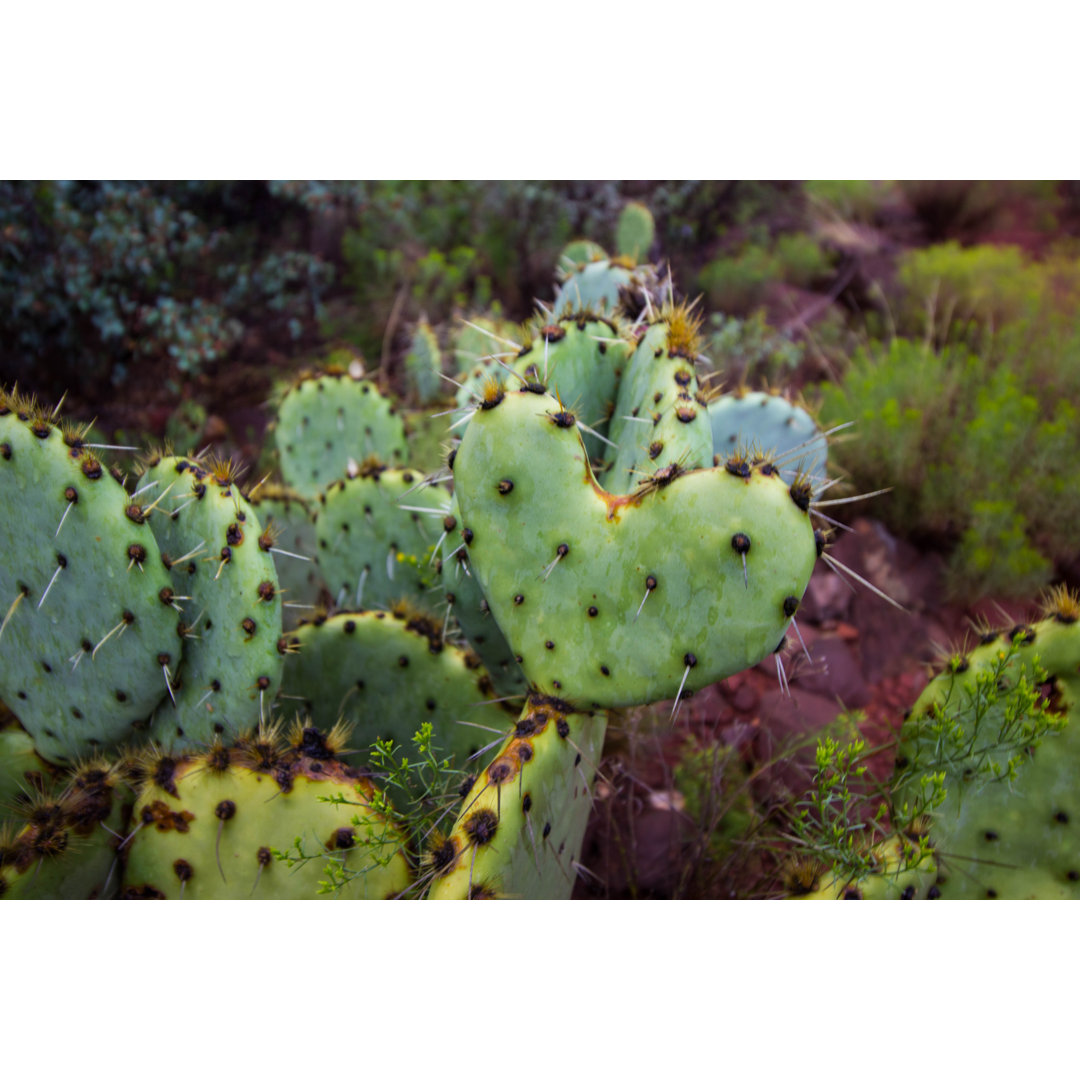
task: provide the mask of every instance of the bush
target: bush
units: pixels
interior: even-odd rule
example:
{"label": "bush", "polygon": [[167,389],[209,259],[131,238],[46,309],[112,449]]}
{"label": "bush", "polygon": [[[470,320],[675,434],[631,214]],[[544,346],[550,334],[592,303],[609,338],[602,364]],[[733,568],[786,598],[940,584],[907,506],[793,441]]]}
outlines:
{"label": "bush", "polygon": [[956,598],[970,600],[985,594],[1025,596],[1049,578],[1053,562],[1075,558],[1077,530],[1080,526],[1080,490],[1075,482],[1075,462],[1080,456],[1080,418],[1064,389],[1076,384],[1080,367],[1080,341],[1075,333],[1043,342],[1043,349],[1054,349],[1061,360],[1057,382],[1035,383],[1015,340],[1002,339],[992,361],[958,345],[939,352],[898,337],[885,347],[857,351],[841,384],[823,386],[822,424],[831,425],[854,419],[857,438],[835,443],[833,457],[862,491],[892,487],[894,491],[867,506],[896,532],[909,537],[935,539],[952,549],[949,585]]}
{"label": "bush", "polygon": [[800,233],[781,235],[773,245],[749,244],[737,255],[718,258],[705,266],[698,277],[698,285],[706,294],[709,304],[727,314],[744,315],[761,305],[765,297],[765,288],[772,282],[781,282],[802,288],[810,287],[829,273],[832,259],[811,236]]}
{"label": "bush", "polygon": [[163,376],[190,374],[228,354],[250,320],[298,338],[302,326],[312,324],[323,292],[333,278],[333,268],[308,253],[267,251],[292,217],[272,198],[265,185],[41,182],[4,182],[0,184],[0,352],[6,372],[17,378],[33,372],[36,387],[57,397],[68,388],[108,386],[123,381],[132,365],[152,360],[163,361]]}

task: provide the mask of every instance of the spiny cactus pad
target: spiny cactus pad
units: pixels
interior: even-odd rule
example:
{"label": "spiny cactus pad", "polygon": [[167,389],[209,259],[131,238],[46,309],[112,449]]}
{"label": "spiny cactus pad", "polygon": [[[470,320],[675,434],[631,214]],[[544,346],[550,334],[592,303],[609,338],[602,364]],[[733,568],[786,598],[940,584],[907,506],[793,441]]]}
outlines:
{"label": "spiny cactus pad", "polygon": [[289,636],[300,651],[287,664],[282,692],[284,701],[310,711],[314,724],[327,727],[342,719],[353,726],[352,742],[365,749],[379,738],[390,738],[406,748],[422,721],[432,723],[439,753],[453,755],[459,768],[467,757],[490,740],[482,726],[506,719],[498,705],[482,708],[491,698],[489,679],[475,654],[442,641],[441,626],[419,612],[400,609],[393,612],[344,612],[299,628]]}
{"label": "spiny cactus pad", "polygon": [[874,846],[875,872],[856,881],[842,872],[835,870],[823,871],[808,859],[798,859],[789,867],[787,883],[795,898],[814,900],[859,899],[873,900],[926,899],[937,878],[938,869],[933,853],[922,850],[916,840],[901,836],[894,836]]}
{"label": "spiny cactus pad", "polygon": [[605,489],[617,494],[631,492],[652,473],[674,465],[685,470],[710,466],[713,459],[713,438],[704,401],[700,394],[694,366],[697,349],[696,320],[683,309],[674,309],[647,328],[633,355],[621,380],[609,432],[610,440],[617,445],[608,451],[609,468],[604,477]]}
{"label": "spiny cactus pad", "polygon": [[234,734],[257,723],[278,690],[282,662],[282,600],[268,533],[262,532],[254,508],[241,494],[231,468],[226,462],[206,467],[190,459],[165,457],[150,468],[141,482],[153,488],[166,510],[150,519],[165,563],[170,567],[173,594],[184,612],[183,662],[170,673],[179,684],[157,710],[152,727],[153,738],[164,746],[205,748],[216,734]]}
{"label": "spiny cactus pad", "polygon": [[757,391],[722,395],[709,402],[708,409],[715,453],[723,457],[729,456],[741,448],[747,450],[755,449],[775,457],[785,455],[784,472],[804,472],[820,483],[826,478],[827,440],[807,411],[782,395]]}
{"label": "spiny cactus pad", "polygon": [[590,262],[573,270],[560,285],[555,298],[553,311],[556,318],[573,309],[589,308],[605,314],[613,314],[619,311],[626,296],[640,301],[647,291],[654,283],[654,275],[649,267],[633,267],[634,260],[617,258],[607,258]]}
{"label": "spiny cactus pad", "polygon": [[104,899],[113,897],[120,887],[119,851],[126,820],[134,799],[119,769],[96,760],[77,768],[66,788],[56,796],[42,795],[33,799],[22,811],[23,826],[7,840],[0,840],[0,897],[7,899]]}
{"label": "spiny cactus pad", "polygon": [[490,608],[534,687],[585,708],[618,706],[673,698],[681,688],[697,689],[758,662],[781,644],[813,569],[816,553],[807,489],[788,488],[767,464],[736,475],[724,467],[660,476],[631,495],[614,496],[600,489],[593,476],[574,420],[546,393],[507,392],[472,418],[453,466],[463,537]]}
{"label": "spiny cactus pad", "polygon": [[477,779],[449,836],[435,844],[426,859],[427,872],[433,876],[430,899],[497,898],[570,899],[592,801],[592,786],[600,759],[607,719],[605,714],[577,715],[564,701],[531,694],[514,729],[491,764]]}
{"label": "spiny cactus pad", "polygon": [[264,529],[269,529],[274,541],[271,550],[283,600],[283,627],[291,630],[302,618],[309,617],[320,604],[326,587],[316,562],[316,530],[313,510],[309,501],[290,489],[278,485],[264,484],[251,494],[250,500]]}
{"label": "spiny cactus pad", "polygon": [[316,525],[318,565],[337,607],[385,607],[398,600],[418,601],[435,575],[430,554],[443,535],[443,520],[449,511],[450,498],[446,491],[434,485],[420,486],[424,475],[417,470],[388,468],[374,462],[365,462],[357,473],[330,485],[318,498]]}
{"label": "spiny cactus pad", "polygon": [[178,659],[177,614],[161,597],[170,584],[144,513],[85,444],[84,433],[57,426],[45,415],[0,391],[0,538],[0,692],[47,760],[62,764],[129,739],[167,689],[159,656]]}
{"label": "spiny cactus pad", "polygon": [[[381,899],[399,895],[410,886],[411,873],[402,850],[404,840],[390,820],[370,808],[375,792],[370,782],[335,758],[333,750],[314,728],[307,728],[292,750],[283,751],[274,733],[253,737],[230,749],[218,745],[199,757],[159,758],[132,812],[133,831],[122,896],[129,899],[315,899],[331,867],[354,876],[335,895],[358,899]],[[276,858],[274,852],[313,856],[290,866]]]}
{"label": "spiny cactus pad", "polygon": [[655,223],[651,212],[644,204],[637,202],[630,202],[624,208],[619,217],[616,235],[616,249],[619,254],[632,259],[637,263],[642,261],[647,257],[655,237]]}
{"label": "spiny cactus pad", "polygon": [[426,320],[421,320],[415,330],[405,362],[406,375],[412,397],[419,405],[428,405],[446,396],[450,385],[441,377],[442,361],[437,337]]}
{"label": "spiny cactus pad", "polygon": [[[1072,605],[1038,622],[995,635],[988,632],[982,645],[954,661],[925,688],[902,729],[898,753],[897,802],[916,802],[928,775],[944,773],[945,799],[932,813],[931,835],[940,856],[939,892],[942,898],[1080,898],[1080,797],[1075,780],[1080,763],[1080,727],[1077,723],[1077,705],[1080,700],[1080,622]],[[1037,700],[1037,678],[1048,677],[1041,687],[1047,709],[1017,707],[1025,691]]]}
{"label": "spiny cactus pad", "polygon": [[3,717],[4,709],[0,705],[0,826],[19,820],[20,812],[35,794],[46,791],[50,785],[52,771],[48,764],[35,753],[33,739],[14,722],[5,723]]}
{"label": "spiny cactus pad", "polygon": [[286,394],[280,405],[274,428],[274,437],[280,456],[281,470],[286,484],[306,496],[314,496],[329,483],[344,476],[350,463],[374,456],[387,463],[397,463],[405,459],[406,445],[403,421],[390,400],[383,396],[373,382],[342,373],[304,378]]}

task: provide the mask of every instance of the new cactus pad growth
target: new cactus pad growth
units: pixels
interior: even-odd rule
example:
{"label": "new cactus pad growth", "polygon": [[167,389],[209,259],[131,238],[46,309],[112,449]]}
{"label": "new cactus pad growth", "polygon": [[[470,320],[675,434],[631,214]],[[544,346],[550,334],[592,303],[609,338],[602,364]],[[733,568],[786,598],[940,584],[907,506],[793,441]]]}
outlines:
{"label": "new cactus pad growth", "polygon": [[767,464],[735,473],[723,467],[661,474],[629,495],[613,496],[596,484],[573,417],[548,395],[524,390],[503,393],[473,416],[454,461],[454,477],[469,560],[495,617],[534,687],[587,709],[661,700],[704,686],[765,658],[782,643],[817,558],[814,534],[808,515],[809,489],[788,487]]}
{"label": "new cactus pad growth", "polygon": [[608,471],[603,475],[606,489],[618,495],[632,492],[654,474],[672,468],[687,470],[709,466],[713,459],[713,436],[694,370],[699,344],[697,332],[700,320],[684,308],[668,308],[645,331],[621,379],[608,436],[615,445],[608,453]]}
{"label": "new cactus pad growth", "polygon": [[[315,899],[333,867],[351,872],[350,880],[335,894],[356,899],[382,899],[397,896],[408,888],[413,877],[403,851],[405,839],[390,819],[370,806],[376,794],[373,784],[337,757],[341,745],[335,732],[329,737],[308,725],[297,723],[290,744],[285,744],[276,730],[263,729],[231,746],[215,743],[203,755],[179,757],[158,755],[149,762],[149,778],[134,808],[123,896],[129,899]],[[274,854],[289,852],[299,839],[301,852],[313,857],[288,866]]]}
{"label": "new cactus pad growth", "polygon": [[0,391],[0,502],[4,507],[0,528],[0,693],[34,741],[38,753],[51,762],[65,764],[128,741],[167,689],[163,670],[178,660],[177,613],[164,598],[171,586],[148,522],[147,504],[133,501],[88,446],[88,431],[55,423],[50,414],[13,394]]}

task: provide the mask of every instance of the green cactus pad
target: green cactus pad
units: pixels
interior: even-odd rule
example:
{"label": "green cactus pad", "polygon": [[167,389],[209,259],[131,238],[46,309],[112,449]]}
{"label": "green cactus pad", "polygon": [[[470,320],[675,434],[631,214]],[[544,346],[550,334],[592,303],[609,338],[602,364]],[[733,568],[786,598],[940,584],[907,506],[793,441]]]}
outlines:
{"label": "green cactus pad", "polygon": [[464,800],[464,807],[450,835],[432,846],[425,863],[433,879],[429,899],[489,899],[493,898],[570,899],[592,800],[592,786],[599,763],[607,720],[606,714],[588,715],[575,714],[565,702],[531,694],[515,728],[490,766],[482,773]]}
{"label": "green cactus pad", "polygon": [[783,468],[786,473],[802,472],[818,483],[826,478],[827,440],[807,411],[782,395],[759,391],[722,395],[709,402],[708,413],[712,431],[714,453],[726,458],[739,450],[756,450],[774,457],[785,455]]}
{"label": "green cactus pad", "polygon": [[216,734],[234,734],[258,722],[279,688],[282,659],[282,596],[271,552],[272,534],[262,531],[253,507],[241,494],[229,464],[213,462],[208,468],[188,459],[169,457],[158,460],[146,473],[141,483],[154,485],[164,511],[150,519],[164,560],[170,568],[174,595],[183,612],[185,632],[182,664],[170,672],[178,682],[171,698],[159,704],[151,734],[160,745],[171,747],[206,747]]}
{"label": "green cactus pad", "polygon": [[654,274],[650,267],[633,267],[633,260],[618,257],[589,262],[569,274],[558,288],[553,307],[555,318],[576,309],[588,308],[603,314],[614,314],[623,309],[625,298],[630,297],[639,302],[654,284]]}
{"label": "green cactus pad", "polygon": [[836,870],[822,871],[806,859],[797,860],[789,870],[789,883],[793,898],[812,900],[859,899],[872,900],[926,899],[937,878],[938,869],[933,853],[920,850],[919,842],[903,837],[894,836],[874,847],[873,853],[876,863],[876,871],[856,881]]}
{"label": "green cactus pad", "polygon": [[[299,746],[285,751],[273,734],[254,737],[231,749],[216,747],[200,757],[157,760],[151,781],[136,802],[132,815],[133,829],[122,897],[130,899],[316,899],[331,869],[350,879],[331,895],[357,899],[380,899],[399,896],[412,883],[401,834],[390,820],[370,808],[376,793],[372,783],[334,757],[333,748],[313,727],[302,731]],[[294,857],[293,866],[275,857],[275,851]]]}
{"label": "green cactus pad", "polygon": [[406,450],[404,424],[393,405],[370,380],[339,373],[304,378],[286,394],[280,405],[274,428],[274,437],[280,455],[281,469],[285,484],[305,496],[314,496],[329,483],[344,476],[350,464],[374,456],[387,464],[404,461]]}
{"label": "green cactus pad", "polygon": [[510,646],[491,613],[486,599],[474,575],[467,570],[468,562],[465,550],[460,550],[459,555],[441,567],[441,578],[445,586],[444,596],[448,604],[451,617],[458,625],[468,644],[481,658],[499,697],[523,694],[527,688],[527,682]]}
{"label": "green cactus pad", "polygon": [[624,207],[618,219],[616,235],[616,249],[618,254],[632,259],[636,264],[646,259],[655,237],[655,223],[649,208],[640,202],[630,202]]}
{"label": "green cactus pad", "polygon": [[53,424],[48,417],[0,391],[0,502],[5,508],[0,524],[0,692],[46,759],[61,765],[128,740],[167,690],[159,653],[174,661],[179,655],[176,612],[160,597],[170,584],[144,513],[87,447],[82,433]]}
{"label": "green cactus pad", "polygon": [[645,331],[622,378],[608,434],[615,447],[608,452],[609,468],[603,479],[606,489],[618,495],[632,492],[653,473],[675,465],[685,470],[710,466],[713,460],[713,438],[706,407],[693,369],[697,352],[697,320],[683,308],[669,309]]}
{"label": "green cactus pad", "polygon": [[527,342],[527,335],[519,325],[496,316],[473,315],[467,320],[462,320],[456,329],[452,339],[456,368],[460,375],[472,371],[480,361],[505,352],[513,353]]}
{"label": "green cactus pad", "polygon": [[567,244],[560,254],[556,270],[565,275],[569,275],[586,264],[607,259],[609,254],[598,244],[588,239],[576,239]]}
{"label": "green cactus pad", "polygon": [[66,789],[56,797],[37,797],[23,810],[24,825],[7,841],[0,841],[0,897],[7,899],[105,899],[114,897],[120,885],[120,850],[127,816],[134,798],[118,770],[102,762],[93,762],[77,769]]}
{"label": "green cactus pad", "polygon": [[407,746],[422,721],[432,723],[439,752],[453,756],[458,766],[490,739],[482,729],[484,725],[506,720],[499,706],[481,707],[491,699],[491,683],[476,654],[442,641],[442,627],[421,612],[400,608],[392,612],[344,612],[299,628],[288,637],[299,652],[287,663],[282,691],[283,701],[308,711],[316,725],[329,726],[341,719],[353,726],[352,742],[365,749],[380,737]]}
{"label": "green cactus pad", "polygon": [[289,489],[278,485],[264,484],[251,494],[250,499],[263,525],[273,536],[272,554],[283,601],[283,626],[286,630],[294,628],[303,618],[310,618],[325,599],[326,587],[316,563],[317,542],[314,515],[310,502]]}
{"label": "green cactus pad", "polygon": [[13,721],[5,723],[3,718],[4,708],[0,703],[0,826],[20,820],[22,810],[36,793],[45,792],[51,785],[53,770],[35,751],[33,739]]}
{"label": "green cactus pad", "polygon": [[[897,804],[916,803],[928,775],[944,773],[945,799],[931,814],[930,832],[940,856],[939,896],[946,899],[1080,898],[1080,794],[1075,781],[1080,764],[1080,726],[1076,721],[1080,690],[1080,625],[1075,601],[1059,606],[1047,619],[995,635],[988,633],[983,644],[953,662],[927,686],[905,722],[898,751]],[[1017,687],[1034,689],[1038,666],[1049,678],[1042,688],[1049,706],[1046,713],[1031,712],[1010,723],[1017,710]],[[1036,737],[1035,722],[1048,727],[1043,737]]]}
{"label": "green cactus pad", "polygon": [[405,359],[405,371],[412,398],[421,405],[428,405],[447,396],[450,385],[441,377],[442,361],[437,337],[426,320],[422,320],[417,326],[412,338],[410,348]]}
{"label": "green cactus pad", "polygon": [[449,512],[450,496],[436,485],[420,485],[425,476],[417,470],[388,468],[373,462],[365,462],[356,473],[331,485],[318,498],[316,525],[318,564],[336,607],[385,607],[402,598],[418,603],[435,575],[431,553],[443,535],[443,520]]}
{"label": "green cactus pad", "polygon": [[736,474],[723,467],[670,475],[625,496],[611,496],[596,484],[574,422],[548,394],[508,392],[473,417],[454,462],[454,477],[471,569],[477,576],[492,611],[534,687],[585,708],[618,706],[672,698],[681,688],[695,690],[756,663],[781,645],[817,558],[814,532],[808,515],[809,489],[788,487],[767,464]]}

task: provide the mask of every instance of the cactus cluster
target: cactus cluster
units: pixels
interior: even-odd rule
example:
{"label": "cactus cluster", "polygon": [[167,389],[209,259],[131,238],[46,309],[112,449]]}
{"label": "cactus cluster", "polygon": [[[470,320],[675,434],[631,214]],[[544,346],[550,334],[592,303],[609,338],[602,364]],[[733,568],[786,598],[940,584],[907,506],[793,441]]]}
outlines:
{"label": "cactus cluster", "polygon": [[[729,444],[715,435],[719,407],[697,382],[697,316],[660,290],[661,273],[643,261],[653,243],[651,224],[633,207],[619,229],[619,256],[578,243],[552,308],[521,329],[473,319],[455,347],[461,390],[448,402],[443,358],[431,328],[418,326],[405,368],[412,401],[450,417],[412,416],[355,362],[304,375],[281,396],[272,428],[280,478],[243,489],[233,463],[156,452],[136,475],[112,475],[79,430],[11,390],[0,397],[0,496],[21,511],[0,521],[0,538],[14,555],[0,567],[0,693],[23,727],[3,741],[3,775],[21,814],[0,845],[4,889],[18,895],[25,877],[64,894],[193,898],[314,896],[327,884],[347,896],[567,897],[572,892],[610,709],[682,697],[781,650],[823,544],[810,513],[822,470],[788,464],[800,448],[757,429]],[[438,471],[412,459],[411,431],[437,432],[447,453]],[[415,798],[402,780],[421,768],[443,773],[441,784]],[[813,441],[817,428],[801,417],[786,426]]]}

